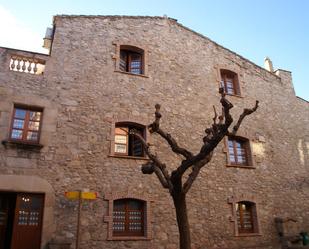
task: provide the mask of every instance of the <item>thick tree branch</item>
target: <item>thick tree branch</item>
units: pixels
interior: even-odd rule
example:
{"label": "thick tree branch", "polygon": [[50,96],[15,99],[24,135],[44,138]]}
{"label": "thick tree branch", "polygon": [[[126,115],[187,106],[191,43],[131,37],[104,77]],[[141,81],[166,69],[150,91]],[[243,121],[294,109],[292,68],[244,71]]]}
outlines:
{"label": "thick tree branch", "polygon": [[160,127],[160,119],[162,116],[160,112],[160,105],[158,104],[155,105],[156,110],[155,115],[155,121],[151,124],[148,126],[151,133],[156,133],[158,134],[167,141],[171,148],[173,152],[174,152],[183,156],[187,159],[193,157],[193,154],[189,151],[181,147],[179,147],[176,141],[170,134],[163,131]]}
{"label": "thick tree branch", "polygon": [[150,174],[155,173],[157,176],[160,182],[164,188],[169,188],[169,186],[161,170],[156,166],[154,162],[147,162],[147,163],[142,165],[142,170],[143,174]]}
{"label": "thick tree branch", "polygon": [[233,135],[235,135],[237,132],[243,120],[246,116],[251,114],[256,111],[258,107],[259,101],[256,101],[256,103],[254,107],[250,109],[245,108],[243,111],[243,112],[240,116],[236,124],[233,128],[233,131],[230,133]]}
{"label": "thick tree branch", "polygon": [[[169,174],[166,168],[166,165],[160,161],[158,157],[150,151],[149,145],[145,140],[138,132],[133,129],[129,133],[135,136],[142,142],[145,152],[146,153],[153,164],[152,165],[146,164],[145,163],[142,167],[142,172],[146,174],[150,174],[154,172],[155,172],[160,181],[165,188],[166,184],[170,191],[172,191],[173,187]],[[161,181],[163,176],[165,181]],[[157,171],[159,170],[160,172]]]}
{"label": "thick tree branch", "polygon": [[213,104],[214,113],[213,124],[215,125],[217,124],[216,120],[217,122],[217,117],[218,117],[215,106]]}
{"label": "thick tree branch", "polygon": [[189,175],[186,181],[183,185],[183,192],[186,194],[188,192],[199,173],[201,168],[205,165],[211,160],[213,153],[211,152],[208,156],[194,165],[192,167],[192,171]]}
{"label": "thick tree branch", "polygon": [[[161,183],[164,187],[168,187],[171,193],[175,190],[180,191],[185,194],[188,192],[199,173],[201,168],[207,164],[212,159],[213,151],[224,137],[229,134],[229,128],[233,122],[233,119],[229,111],[234,107],[225,97],[224,89],[223,91],[222,87],[219,91],[221,94],[220,102],[222,107],[222,112],[219,117],[214,106],[214,114],[213,123],[211,127],[205,129],[206,136],[203,139],[203,145],[198,154],[194,155],[186,149],[179,147],[175,139],[169,134],[163,131],[160,127],[160,120],[162,116],[160,112],[160,105],[156,103],[155,121],[148,126],[150,132],[159,134],[163,138],[166,140],[172,149],[172,151],[185,157],[178,168],[172,171],[171,176],[169,174],[164,163],[162,163],[155,154],[151,153],[149,149],[149,145],[139,133],[133,131],[133,134],[141,140],[148,156],[153,163],[150,165],[144,165],[142,169],[143,173],[151,173],[155,172]],[[233,134],[235,134],[239,128],[244,118],[257,110],[258,106],[258,102],[257,100],[255,107],[251,109],[246,108],[240,116],[237,123],[233,128]],[[183,175],[190,167],[192,170],[183,186],[181,185]]]}
{"label": "thick tree branch", "polygon": [[[218,91],[221,93],[221,98],[220,102],[222,106],[222,114],[219,118],[220,122],[217,124],[213,124],[211,128],[207,128],[205,131],[207,135],[203,139],[204,144],[198,154],[186,160],[182,161],[181,165],[177,169],[172,172],[172,178],[177,178],[181,177],[187,169],[194,165],[208,156],[214,149],[224,137],[228,132],[228,127],[232,124],[233,120],[229,110],[234,106],[225,98],[225,94],[222,88]],[[224,118],[224,122],[220,120]]]}
{"label": "thick tree branch", "polygon": [[165,133],[160,127],[156,132],[158,134],[166,140],[170,146],[173,152],[174,152],[183,156],[188,159],[194,156],[193,155],[190,151],[189,151],[183,148],[179,147],[176,141],[169,133]]}

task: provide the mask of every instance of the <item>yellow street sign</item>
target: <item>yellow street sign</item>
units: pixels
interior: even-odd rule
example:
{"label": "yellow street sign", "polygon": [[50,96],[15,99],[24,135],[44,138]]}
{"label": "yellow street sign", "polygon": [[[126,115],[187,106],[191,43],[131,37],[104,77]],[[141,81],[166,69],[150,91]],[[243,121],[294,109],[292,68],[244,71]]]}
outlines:
{"label": "yellow street sign", "polygon": [[[93,200],[97,199],[97,193],[95,192],[81,192],[81,199],[84,199]],[[74,200],[75,199],[79,199],[80,196],[80,192],[78,191],[67,191],[69,192],[65,192],[65,194],[66,198]]]}
{"label": "yellow street sign", "polygon": [[81,198],[84,199],[93,200],[97,198],[97,193],[95,192],[82,192],[81,194]]}
{"label": "yellow street sign", "polygon": [[68,191],[70,192],[65,192],[65,194],[66,198],[71,199],[79,199],[79,196],[80,192],[78,191]]}

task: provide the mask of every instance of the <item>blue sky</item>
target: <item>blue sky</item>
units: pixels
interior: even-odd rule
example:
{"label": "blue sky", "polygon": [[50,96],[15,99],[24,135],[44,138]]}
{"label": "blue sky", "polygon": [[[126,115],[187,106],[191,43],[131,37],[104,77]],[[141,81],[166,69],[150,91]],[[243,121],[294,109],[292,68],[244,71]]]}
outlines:
{"label": "blue sky", "polygon": [[35,51],[45,51],[40,48],[46,27],[52,25],[52,16],[58,14],[110,15],[142,15],[161,16],[165,14],[176,19],[182,24],[208,37],[223,46],[241,55],[262,67],[266,56],[272,59],[274,67],[292,71],[296,95],[309,101],[309,83],[306,74],[309,70],[309,1],[305,0],[267,0],[222,0],[218,1],[202,0],[181,1],[173,0],[155,0],[151,1],[141,0],[62,0],[42,1],[34,0],[20,1],[10,1],[0,0],[0,46],[10,47]]}

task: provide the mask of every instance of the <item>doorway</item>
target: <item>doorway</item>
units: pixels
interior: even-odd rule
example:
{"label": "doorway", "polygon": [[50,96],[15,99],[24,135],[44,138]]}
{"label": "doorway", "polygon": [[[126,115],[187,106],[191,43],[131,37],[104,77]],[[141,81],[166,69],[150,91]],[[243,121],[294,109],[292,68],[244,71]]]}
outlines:
{"label": "doorway", "polygon": [[44,202],[44,194],[21,193],[11,192],[0,192],[0,249],[40,249],[41,239],[42,221]]}

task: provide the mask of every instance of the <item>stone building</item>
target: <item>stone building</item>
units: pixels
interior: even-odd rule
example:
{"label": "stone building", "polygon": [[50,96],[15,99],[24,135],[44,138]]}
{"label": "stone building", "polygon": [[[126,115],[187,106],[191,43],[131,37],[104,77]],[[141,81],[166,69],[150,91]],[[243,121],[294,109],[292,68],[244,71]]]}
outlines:
{"label": "stone building", "polygon": [[290,221],[288,233],[296,235],[300,231],[309,231],[309,113],[308,102],[295,96],[290,72],[285,70],[273,70],[270,60],[266,59],[267,70],[167,17],[97,16],[54,16],[54,24],[49,36],[45,40],[45,46],[50,47],[48,55],[0,47],[0,177],[0,249],[30,249],[46,248],[48,244],[57,248],[57,244],[67,242],[75,249],[78,202],[64,196],[69,191],[97,192],[97,199],[81,201],[80,249],[116,249],[128,248],[151,249],[176,249],[178,245],[178,233],[172,201],[167,191],[162,188],[155,175],[142,175],[139,167],[147,161],[139,140],[132,138],[127,132],[135,128],[155,147],[158,154],[171,170],[181,159],[172,153],[165,141],[147,132],[146,125],[153,121],[154,105],[159,102],[162,106],[162,128],[174,135],[179,143],[197,153],[200,148],[204,131],[212,122],[214,105],[220,108],[218,88],[223,85],[229,99],[234,105],[232,113],[236,118],[245,107],[252,107],[256,100],[260,100],[260,109],[243,122],[237,137],[229,137],[217,147],[211,163],[203,169],[188,195],[189,220],[191,224],[193,249],[281,248],[274,219],[278,217]]}

